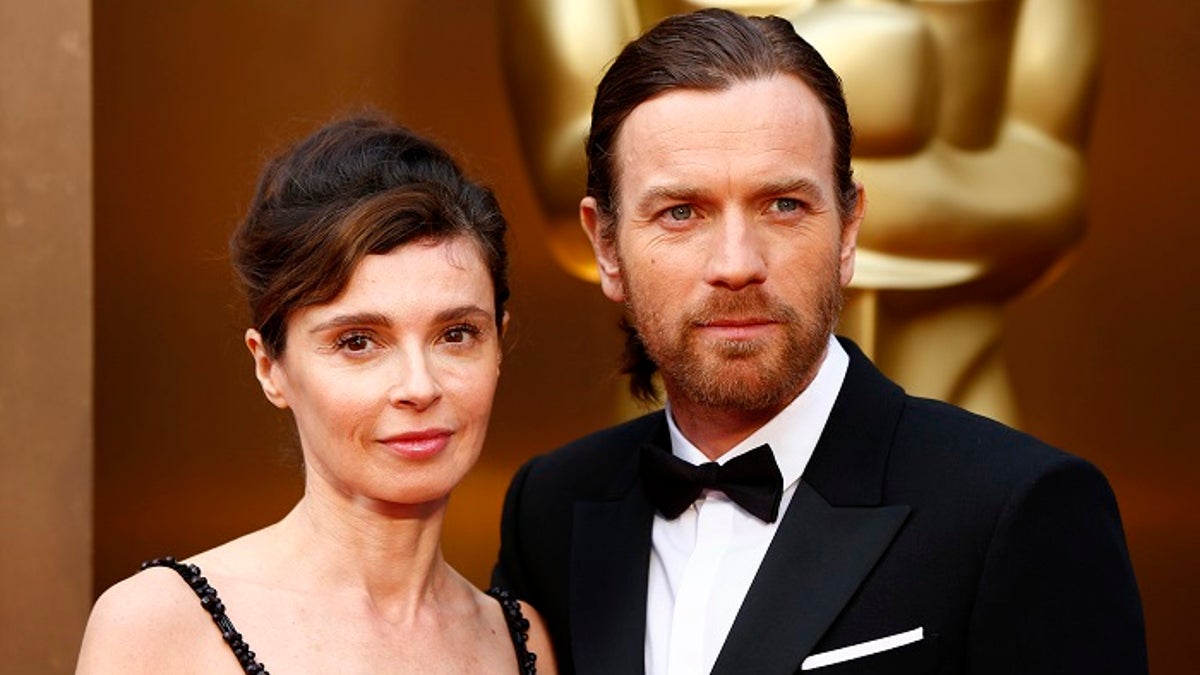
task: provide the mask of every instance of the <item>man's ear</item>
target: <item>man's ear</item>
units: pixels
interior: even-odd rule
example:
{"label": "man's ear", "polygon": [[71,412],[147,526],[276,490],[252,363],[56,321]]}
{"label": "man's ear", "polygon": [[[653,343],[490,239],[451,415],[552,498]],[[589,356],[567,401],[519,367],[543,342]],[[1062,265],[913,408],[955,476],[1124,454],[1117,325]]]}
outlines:
{"label": "man's ear", "polygon": [[861,183],[856,183],[857,195],[853,212],[849,220],[843,223],[840,244],[840,280],[842,287],[847,287],[850,283],[854,273],[857,238],[861,224],[865,216],[866,208],[866,202],[865,189]]}
{"label": "man's ear", "polygon": [[620,271],[619,258],[617,254],[615,238],[602,236],[606,217],[600,213],[595,199],[591,196],[582,198],[579,209],[581,224],[590,241],[596,258],[600,284],[603,292],[610,299],[616,302],[623,302],[625,298],[625,291]]}
{"label": "man's ear", "polygon": [[245,343],[251,354],[255,364],[255,374],[267,399],[278,408],[285,410],[288,406],[281,380],[285,377],[277,361],[268,355],[261,335],[256,329],[248,329],[245,334]]}

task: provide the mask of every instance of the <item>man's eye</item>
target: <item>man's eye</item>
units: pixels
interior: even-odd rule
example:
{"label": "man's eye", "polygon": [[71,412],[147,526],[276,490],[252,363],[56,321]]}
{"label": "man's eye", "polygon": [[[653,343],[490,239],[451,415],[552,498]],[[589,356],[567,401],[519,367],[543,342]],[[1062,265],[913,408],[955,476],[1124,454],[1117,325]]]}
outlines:
{"label": "man's eye", "polygon": [[678,205],[669,209],[668,213],[673,220],[682,221],[690,219],[693,215],[693,208],[689,205]]}
{"label": "man's eye", "polygon": [[794,212],[800,208],[800,203],[798,200],[789,198],[780,198],[775,201],[776,209],[781,212]]}

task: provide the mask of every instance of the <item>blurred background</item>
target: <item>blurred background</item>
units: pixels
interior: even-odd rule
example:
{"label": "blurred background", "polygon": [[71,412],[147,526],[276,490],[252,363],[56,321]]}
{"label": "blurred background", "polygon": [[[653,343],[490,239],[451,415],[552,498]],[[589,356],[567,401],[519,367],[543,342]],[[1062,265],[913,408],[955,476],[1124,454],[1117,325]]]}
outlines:
{"label": "blurred background", "polygon": [[[170,553],[183,557],[277,520],[303,490],[291,420],[263,400],[242,342],[246,314],[229,270],[225,240],[246,206],[264,158],[334,116],[377,109],[441,142],[498,193],[512,227],[512,321],[501,383],[483,460],[452,499],[445,541],[446,558],[476,583],[485,585],[498,542],[498,513],[508,477],[525,458],[614,420],[621,383],[613,375],[619,344],[615,309],[594,286],[562,272],[544,244],[544,222],[519,152],[501,69],[496,0],[347,0],[343,2],[240,0],[51,0],[38,4],[0,0],[0,546],[0,663],[11,673],[70,673],[90,602],[102,589],[135,571],[141,560]],[[1200,601],[1200,517],[1195,509],[1198,345],[1200,218],[1187,200],[1200,174],[1200,138],[1194,126],[1200,77],[1200,4],[1190,0],[1104,2],[1100,83],[1089,152],[1088,231],[1071,264],[1056,282],[1011,304],[1003,343],[1025,430],[1100,465],[1117,492],[1145,605],[1152,669],[1165,674],[1189,670],[1192,610]]]}

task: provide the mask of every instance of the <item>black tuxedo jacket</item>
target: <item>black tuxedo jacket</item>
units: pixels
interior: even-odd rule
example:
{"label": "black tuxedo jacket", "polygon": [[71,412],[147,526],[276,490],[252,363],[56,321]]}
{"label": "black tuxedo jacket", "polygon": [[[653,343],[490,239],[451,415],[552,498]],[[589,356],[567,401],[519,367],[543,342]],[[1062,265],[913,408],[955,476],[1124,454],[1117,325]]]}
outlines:
{"label": "black tuxedo jacket", "polygon": [[[806,656],[922,628],[925,638],[906,646],[810,671],[816,674],[853,673],[1144,673],[1147,669],[1142,611],[1115,501],[1105,478],[1091,465],[999,424],[939,402],[910,397],[879,373],[852,343],[842,341],[850,355],[850,368],[823,433],[715,664],[713,673],[767,675],[799,672]],[[640,483],[637,452],[646,442],[668,445],[664,413],[658,412],[586,437],[523,465],[509,488],[503,512],[501,549],[493,580],[539,608],[552,635],[562,671],[584,675],[643,674],[646,595],[653,510]]]}

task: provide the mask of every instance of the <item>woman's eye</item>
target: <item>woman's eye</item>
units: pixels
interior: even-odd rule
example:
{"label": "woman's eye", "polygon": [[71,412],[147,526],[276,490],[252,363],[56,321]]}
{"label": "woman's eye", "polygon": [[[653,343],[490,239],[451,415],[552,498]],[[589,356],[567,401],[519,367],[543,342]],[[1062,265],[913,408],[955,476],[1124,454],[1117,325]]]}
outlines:
{"label": "woman's eye", "polygon": [[365,352],[371,348],[373,342],[370,336],[363,334],[348,334],[338,338],[336,345],[339,349],[354,353]]}
{"label": "woman's eye", "polygon": [[670,208],[668,211],[669,216],[676,221],[684,221],[690,219],[693,215],[693,207],[689,205],[678,205]]}
{"label": "woman's eye", "polygon": [[456,326],[449,329],[443,334],[443,341],[447,343],[456,344],[463,343],[479,335],[479,329],[474,326],[462,325],[464,326]]}

